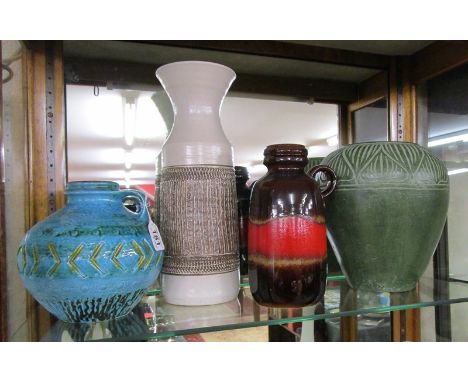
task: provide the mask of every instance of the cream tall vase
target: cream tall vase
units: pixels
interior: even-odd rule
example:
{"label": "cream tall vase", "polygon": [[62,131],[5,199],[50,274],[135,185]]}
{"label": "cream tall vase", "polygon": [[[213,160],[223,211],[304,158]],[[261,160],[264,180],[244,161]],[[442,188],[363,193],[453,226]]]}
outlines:
{"label": "cream tall vase", "polygon": [[238,237],[235,177],[233,162],[233,148],[223,132],[220,120],[220,109],[224,98],[235,77],[234,71],[222,65],[206,62],[189,61],[172,63],[161,67],[156,71],[156,76],[168,94],[174,110],[174,126],[161,151],[160,216],[160,225],[166,248],[166,256],[162,272],[162,286],[164,297],[168,303],[179,305],[205,305],[221,303],[235,299],[239,290],[239,270]]}

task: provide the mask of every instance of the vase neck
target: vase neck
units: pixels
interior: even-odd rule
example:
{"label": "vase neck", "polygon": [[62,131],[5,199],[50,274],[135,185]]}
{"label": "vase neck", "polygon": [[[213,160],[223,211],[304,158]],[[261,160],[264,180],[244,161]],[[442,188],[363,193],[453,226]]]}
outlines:
{"label": "vase neck", "polygon": [[304,173],[304,169],[308,162],[307,157],[307,150],[303,145],[293,144],[279,144],[267,146],[264,152],[264,165],[267,166],[269,173],[273,172],[298,173]]}
{"label": "vase neck", "polygon": [[276,163],[278,164],[270,165],[268,167],[268,173],[275,173],[294,174],[304,174],[304,168],[305,166],[300,164],[294,163]]}
{"label": "vase neck", "polygon": [[78,181],[74,182],[68,182],[65,193],[67,201],[67,206],[72,208],[76,207],[85,206],[90,203],[94,204],[96,200],[110,199],[112,198],[112,194],[119,191],[119,187],[118,183],[105,181]]}
{"label": "vase neck", "polygon": [[169,96],[174,110],[175,118],[188,115],[193,118],[202,117],[219,118],[220,110],[223,100],[232,82],[235,78],[235,74],[231,69],[221,65],[204,62],[181,62],[167,65],[158,69],[157,76]]}
{"label": "vase neck", "polygon": [[233,166],[232,146],[226,137],[221,126],[220,109],[224,98],[231,84],[235,77],[235,73],[230,69],[221,65],[203,62],[179,62],[160,67],[155,74],[167,92],[173,106],[174,114],[174,126],[163,147],[161,161],[162,168],[183,165],[220,165]]}
{"label": "vase neck", "polygon": [[189,116],[192,118],[202,117],[201,118],[219,118],[220,114],[220,110],[225,94],[225,89],[219,89],[215,91],[211,89],[201,88],[172,88],[169,93],[173,106],[174,115],[176,120],[181,117],[185,117]]}
{"label": "vase neck", "polygon": [[77,209],[82,210],[93,209],[98,202],[99,204],[99,208],[102,209],[114,208],[115,201],[112,196],[109,192],[79,192],[75,193],[66,193],[66,204],[68,208]]}

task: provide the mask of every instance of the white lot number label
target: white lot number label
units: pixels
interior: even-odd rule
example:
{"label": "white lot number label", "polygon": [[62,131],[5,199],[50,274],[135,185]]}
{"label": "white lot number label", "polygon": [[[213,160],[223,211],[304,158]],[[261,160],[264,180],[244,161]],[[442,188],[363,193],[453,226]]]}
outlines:
{"label": "white lot number label", "polygon": [[152,220],[153,219],[149,218],[148,228],[152,241],[154,247],[157,251],[161,251],[165,249],[161,236],[158,229],[156,225]]}

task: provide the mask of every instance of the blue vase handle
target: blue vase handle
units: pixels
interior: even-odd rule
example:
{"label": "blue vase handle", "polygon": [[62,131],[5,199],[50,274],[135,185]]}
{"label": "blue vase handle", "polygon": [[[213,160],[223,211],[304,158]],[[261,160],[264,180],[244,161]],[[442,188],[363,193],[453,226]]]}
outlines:
{"label": "blue vase handle", "polygon": [[129,215],[138,217],[146,222],[148,222],[149,217],[147,209],[146,196],[141,192],[137,190],[133,190],[129,189],[130,190],[122,190],[118,192],[116,196],[120,199],[122,203],[127,199],[132,199],[137,202],[137,210],[135,213],[124,206],[122,206],[126,211]]}

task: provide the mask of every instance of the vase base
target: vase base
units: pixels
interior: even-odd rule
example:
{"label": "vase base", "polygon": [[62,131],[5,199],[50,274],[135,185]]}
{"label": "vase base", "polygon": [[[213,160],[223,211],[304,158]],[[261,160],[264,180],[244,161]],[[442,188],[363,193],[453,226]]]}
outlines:
{"label": "vase base", "polygon": [[367,284],[361,284],[356,287],[348,283],[348,284],[352,289],[361,291],[365,292],[384,293],[384,292],[391,293],[398,293],[407,292],[412,290],[416,288],[417,283],[400,285],[382,285],[381,283]]}
{"label": "vase base", "polygon": [[142,298],[146,290],[141,289],[132,292],[116,294],[108,296],[96,296],[90,297],[84,296],[80,298],[73,299],[43,298],[33,295],[47,310],[62,321],[73,324],[78,323],[87,324],[95,322],[99,322],[119,319],[129,314]]}
{"label": "vase base", "polygon": [[170,304],[191,306],[219,304],[234,300],[238,296],[240,285],[240,279],[239,270],[220,274],[191,276],[179,275],[162,274],[161,278],[162,284],[162,292],[166,302]]}

